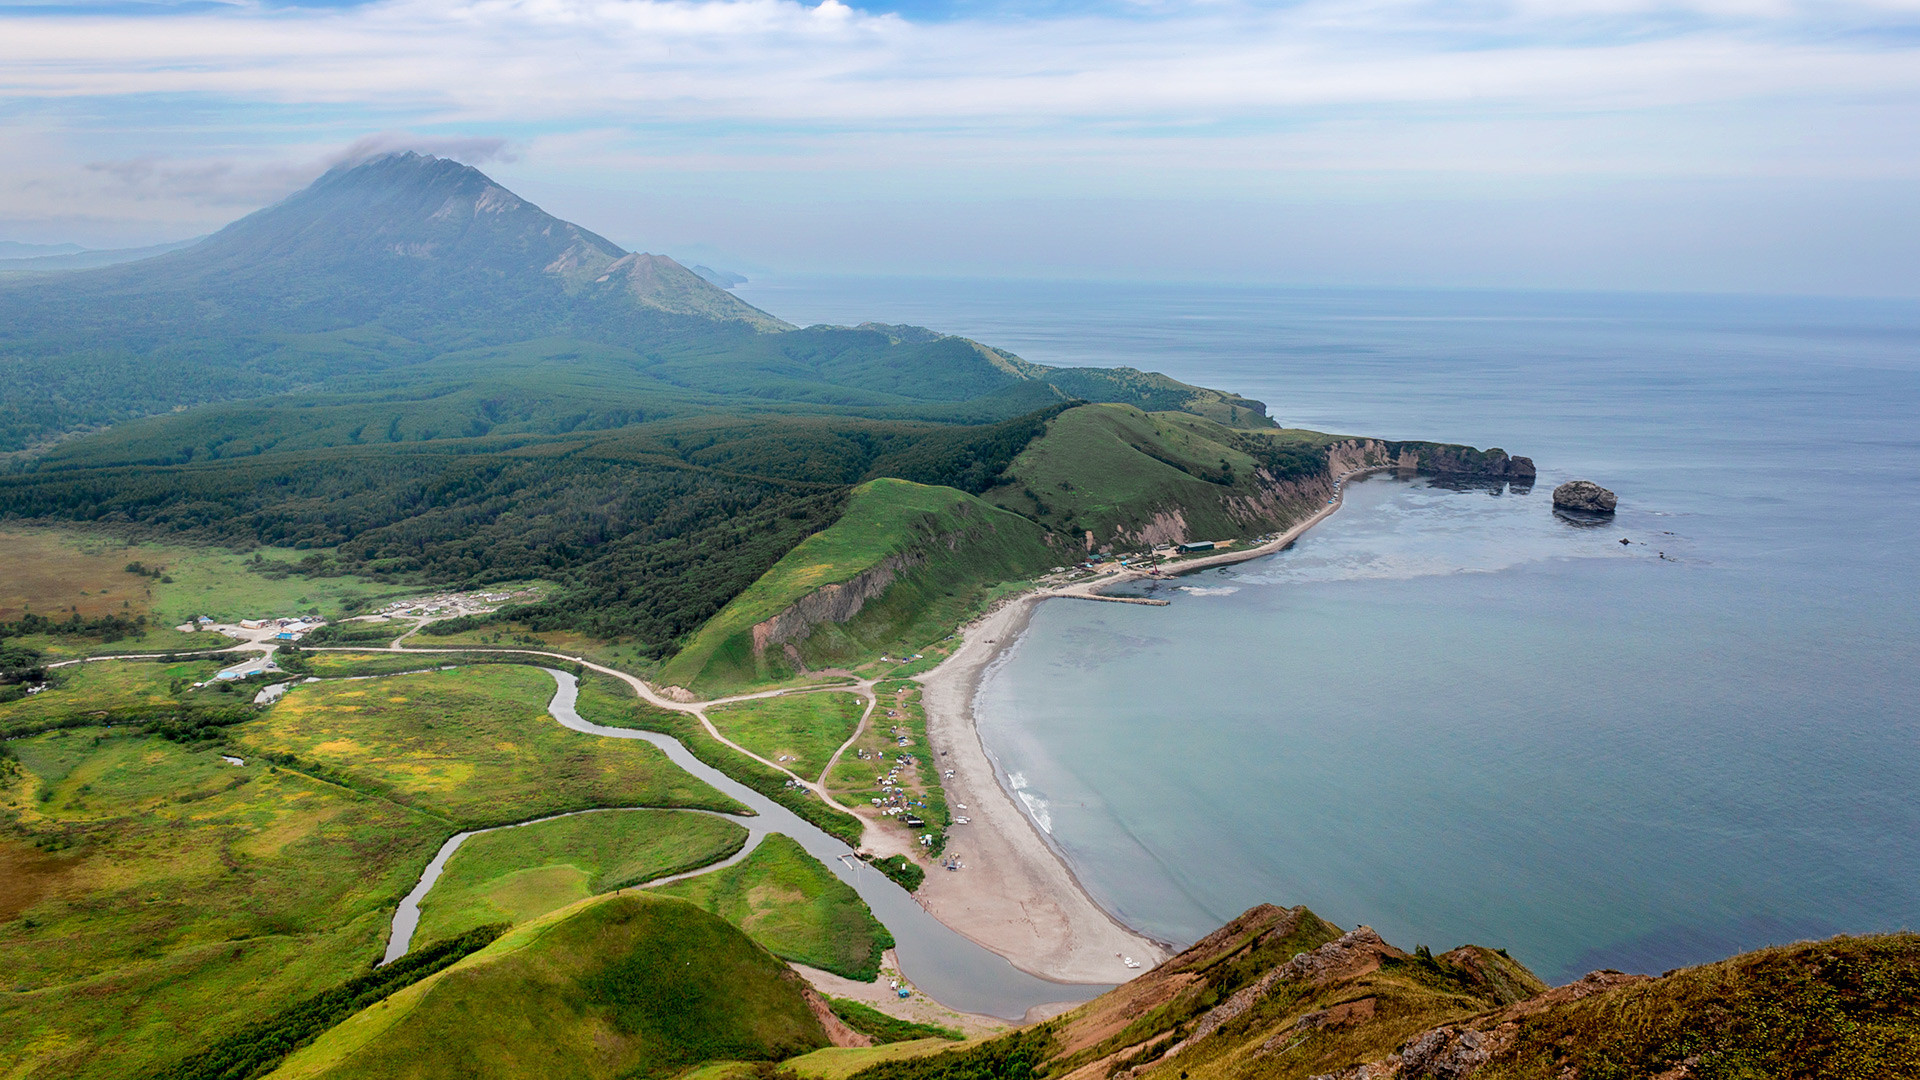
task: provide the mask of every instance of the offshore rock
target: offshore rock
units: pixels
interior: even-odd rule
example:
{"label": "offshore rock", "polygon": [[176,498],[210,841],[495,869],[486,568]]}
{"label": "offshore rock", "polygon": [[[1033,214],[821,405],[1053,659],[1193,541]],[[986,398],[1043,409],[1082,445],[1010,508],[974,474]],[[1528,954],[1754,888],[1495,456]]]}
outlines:
{"label": "offshore rock", "polygon": [[1618,499],[1614,493],[1587,480],[1575,480],[1560,485],[1553,491],[1552,504],[1557,509],[1609,514],[1615,511]]}

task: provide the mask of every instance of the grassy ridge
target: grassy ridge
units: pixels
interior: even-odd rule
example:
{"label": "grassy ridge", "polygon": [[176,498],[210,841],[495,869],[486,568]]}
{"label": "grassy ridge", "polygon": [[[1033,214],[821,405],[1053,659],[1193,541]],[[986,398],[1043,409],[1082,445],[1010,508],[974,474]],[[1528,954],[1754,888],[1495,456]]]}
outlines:
{"label": "grassy ridge", "polygon": [[1714,1080],[1764,1076],[1856,1080],[1920,1077],[1920,934],[1837,939],[1766,949],[1581,1000],[1523,1021],[1514,1041],[1479,1075],[1491,1080],[1547,1080],[1561,1076],[1666,1075],[1688,1062],[1688,1076]]}
{"label": "grassy ridge", "polygon": [[418,934],[424,941],[448,937],[494,922],[523,923],[593,895],[704,866],[735,854],[744,843],[748,832],[736,823],[704,814],[654,810],[619,810],[581,815],[483,834],[464,842],[422,904]]}
{"label": "grassy ridge", "polygon": [[746,859],[736,865],[667,885],[652,891],[686,899],[738,926],[779,957],[868,982],[877,977],[882,952],[894,942],[853,889],[841,881],[791,839],[778,833],[767,836]]}
{"label": "grassy ridge", "polygon": [[456,937],[416,949],[396,961],[346,981],[342,985],[302,1000],[177,1062],[141,1073],[141,1080],[245,1080],[264,1071],[341,1020],[483,948],[508,928],[503,923],[477,927]]}
{"label": "grassy ridge", "polygon": [[554,689],[551,677],[534,667],[490,665],[356,682],[332,682],[295,686],[260,720],[235,728],[233,741],[247,752],[271,755],[363,791],[413,807],[464,827],[499,825],[595,806],[691,807],[736,812],[740,806],[673,766],[659,749],[639,741],[586,738],[562,728],[545,711]]}
{"label": "grassy ridge", "polygon": [[623,894],[585,903],[519,929],[466,960],[355,1016],[288,1060],[275,1078],[464,1078],[480,1076],[666,1077],[709,1060],[775,1061],[826,1045],[825,1033],[804,998],[802,981],[732,925],[682,901],[650,895]]}
{"label": "grassy ridge", "polygon": [[1894,1080],[1920,1075],[1920,934],[1835,939],[1767,949],[1654,978],[1599,971],[1570,986],[1550,989],[1501,951],[1466,945],[1438,957],[1423,947],[1405,954],[1363,929],[1344,936],[1303,908],[1258,907],[1248,912],[1155,970],[1057,1019],[980,1045],[878,1064],[858,1074],[866,1080],[995,1080],[1125,1074],[1152,1080],[1294,1080],[1338,1076],[1469,1077],[1475,1080],[1624,1080],[1628,1078]]}
{"label": "grassy ridge", "polygon": [[794,669],[780,648],[754,649],[753,628],[828,585],[840,585],[897,558],[892,584],[848,622],[821,624],[795,644],[809,666],[840,666],[867,660],[886,648],[905,648],[946,634],[980,599],[990,585],[1033,575],[1059,559],[1036,525],[954,489],[882,479],[856,487],[842,516],[828,529],[808,537],[705,624],[660,673],[662,681],[713,692],[791,676]]}
{"label": "grassy ridge", "polygon": [[[1009,467],[1006,481],[984,494],[985,500],[1058,531],[1076,535],[1092,532],[1100,544],[1138,533],[1158,514],[1180,515],[1188,537],[1221,539],[1254,535],[1279,527],[1311,508],[1303,501],[1261,508],[1263,492],[1255,470],[1261,469],[1281,480],[1323,475],[1326,461],[1319,450],[1334,437],[1277,429],[1245,433],[1187,413],[1147,412],[1127,405],[1094,405],[1070,410],[1051,421],[1046,435],[1028,445]],[[1279,451],[1288,448],[1300,450],[1297,461]]]}

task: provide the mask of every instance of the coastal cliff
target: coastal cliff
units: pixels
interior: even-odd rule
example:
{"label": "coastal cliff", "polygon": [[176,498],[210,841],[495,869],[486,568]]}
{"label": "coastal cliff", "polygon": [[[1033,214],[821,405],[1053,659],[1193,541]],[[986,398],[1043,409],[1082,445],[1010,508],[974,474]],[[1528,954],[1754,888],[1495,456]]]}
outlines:
{"label": "coastal cliff", "polygon": [[907,647],[944,636],[976,611],[984,594],[1001,583],[1027,579],[1066,559],[1070,541],[956,489],[881,478],[856,487],[840,520],[802,542],[710,620],[662,670],[661,683],[713,694],[782,681],[814,671],[865,662],[886,649]]}
{"label": "coastal cliff", "polygon": [[1295,429],[1233,427],[1187,412],[1149,412],[1124,404],[1085,404],[1049,417],[978,498],[955,489],[883,478],[857,488],[842,519],[797,547],[705,625],[662,671],[664,685],[718,692],[778,682],[824,669],[852,667],[886,654],[914,652],[969,619],[994,590],[1101,552],[1151,549],[1196,540],[1235,540],[1281,534],[1330,504],[1339,478],[1364,469],[1391,468],[1446,478],[1530,486],[1536,471],[1528,458],[1452,444],[1348,438]]}
{"label": "coastal cliff", "polygon": [[1436,476],[1509,481],[1517,486],[1531,487],[1537,475],[1533,461],[1529,457],[1511,456],[1499,448],[1480,450],[1465,445],[1367,439],[1351,439],[1336,443],[1328,448],[1329,466],[1335,475],[1368,468],[1392,468]]}

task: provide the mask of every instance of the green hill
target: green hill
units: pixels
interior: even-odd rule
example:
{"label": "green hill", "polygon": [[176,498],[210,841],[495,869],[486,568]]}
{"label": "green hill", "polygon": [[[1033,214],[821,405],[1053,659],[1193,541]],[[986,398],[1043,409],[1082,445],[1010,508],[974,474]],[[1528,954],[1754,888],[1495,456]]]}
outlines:
{"label": "green hill", "polygon": [[986,500],[1061,533],[1081,537],[1091,532],[1094,545],[1142,545],[1183,540],[1238,538],[1284,528],[1323,504],[1329,491],[1325,449],[1338,438],[1313,432],[1272,429],[1243,431],[1185,412],[1145,412],[1129,405],[1101,404],[1067,410],[1049,422],[1046,432],[1014,458],[1000,483],[982,495]]}
{"label": "green hill", "polygon": [[724,920],[682,901],[647,895],[623,894],[583,903],[513,931],[492,945],[349,1019],[288,1060],[274,1078],[376,1078],[380,1080],[552,1076],[644,1078],[670,1076],[708,1060],[776,1061],[829,1044],[798,976]]}
{"label": "green hill", "polygon": [[705,624],[661,672],[660,680],[709,692],[787,677],[801,670],[850,664],[890,647],[902,648],[945,635],[984,599],[995,584],[1029,577],[1057,563],[1061,557],[1038,525],[955,489],[881,478],[855,488],[841,517],[828,529],[808,537]]}
{"label": "green hill", "polygon": [[874,917],[859,895],[789,837],[776,833],[768,836],[739,864],[659,887],[654,893],[685,899],[733,923],[781,958],[867,982],[877,978],[881,954],[895,943],[889,933]]}

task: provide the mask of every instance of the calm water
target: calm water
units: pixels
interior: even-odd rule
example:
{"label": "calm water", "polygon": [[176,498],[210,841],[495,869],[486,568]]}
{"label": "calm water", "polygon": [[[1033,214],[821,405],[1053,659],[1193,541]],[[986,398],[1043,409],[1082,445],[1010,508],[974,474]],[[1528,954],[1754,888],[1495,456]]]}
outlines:
{"label": "calm water", "polygon": [[[978,707],[988,747],[1096,897],[1138,928],[1186,943],[1255,902],[1304,903],[1341,924],[1369,923],[1403,946],[1501,945],[1554,980],[1602,966],[1654,971],[1778,940],[1920,924],[1920,413],[1920,305],[1803,300],[841,281],[756,283],[741,295],[793,321],[913,321],[981,338],[1041,362],[1127,364],[1261,397],[1285,423],[1335,431],[1499,445],[1537,460],[1542,483],[1526,495],[1376,479],[1355,485],[1344,510],[1284,554],[1161,587],[1169,608],[1054,602],[988,680]],[[1610,527],[1577,529],[1551,515],[1550,487],[1578,475],[1614,488],[1624,503]]]}

